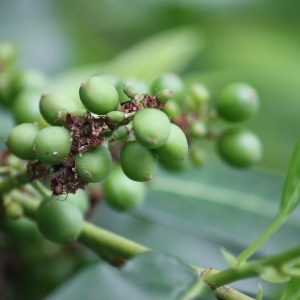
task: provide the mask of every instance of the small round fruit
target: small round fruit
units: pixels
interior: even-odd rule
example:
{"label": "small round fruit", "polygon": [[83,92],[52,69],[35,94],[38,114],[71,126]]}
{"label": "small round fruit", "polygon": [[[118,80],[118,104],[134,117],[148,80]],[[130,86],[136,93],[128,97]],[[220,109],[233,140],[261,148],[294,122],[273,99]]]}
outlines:
{"label": "small round fruit", "polygon": [[186,158],[184,160],[178,161],[170,161],[159,158],[158,161],[159,166],[160,166],[165,170],[173,173],[176,172],[178,172],[177,173],[186,171],[191,166],[189,161],[186,156]]}
{"label": "small round fruit", "polygon": [[66,113],[70,113],[78,109],[75,101],[70,97],[66,94],[58,91],[53,91],[42,94],[39,101],[39,109],[41,114],[46,121],[50,124],[54,126],[60,126],[64,124],[62,120],[66,114]]}
{"label": "small round fruit", "polygon": [[170,132],[170,121],[166,114],[159,110],[154,108],[145,108],[144,110],[138,111],[133,120],[133,127],[135,134],[137,140],[146,147],[150,149],[154,149],[162,146],[167,140],[169,136]]}
{"label": "small round fruit", "polygon": [[22,92],[16,97],[12,106],[13,115],[15,120],[17,124],[26,123],[32,123],[37,122],[41,125],[46,121],[42,122],[42,116],[40,113],[38,106],[41,93],[40,91],[30,90],[26,90]]}
{"label": "small round fruit", "polygon": [[189,86],[187,90],[185,102],[186,102],[186,107],[191,110],[201,110],[199,111],[206,109],[208,103],[210,98],[210,94],[209,90],[202,84],[197,82]]}
{"label": "small round fruit", "polygon": [[8,136],[6,144],[10,152],[16,156],[22,159],[27,160],[32,160],[36,159],[35,153],[33,151],[33,142],[40,130],[40,127],[37,125],[29,123],[23,123],[13,128]]}
{"label": "small round fruit", "polygon": [[33,142],[33,150],[36,156],[36,158],[42,162],[50,164],[57,164],[62,163],[63,159],[67,157],[71,149],[71,142],[70,131],[63,127],[50,126],[43,129],[38,133]]}
{"label": "small round fruit", "polygon": [[181,113],[181,110],[179,105],[178,104],[178,103],[173,100],[169,100],[161,110],[166,114],[169,116],[172,121],[176,120],[177,116],[178,118]]}
{"label": "small round fruit", "polygon": [[104,78],[98,76],[94,76],[89,78],[86,82],[82,83],[80,86],[79,92],[80,98],[83,104],[87,109],[96,114],[103,115],[108,113],[116,108],[119,102],[119,98],[118,93],[114,86]]}
{"label": "small round fruit", "polygon": [[122,169],[120,166],[113,168],[110,174],[107,179],[103,182],[102,186],[105,200],[108,205],[115,209],[122,211],[126,211],[134,209],[141,205],[141,204],[144,199],[145,191],[145,187],[143,183],[137,182],[130,179],[123,173]]}
{"label": "small round fruit", "polygon": [[125,77],[127,78],[123,78],[117,83],[116,88],[119,94],[119,99],[120,103],[123,103],[129,101],[129,96],[126,95],[123,90],[124,86],[124,84],[131,85],[134,89],[139,95],[145,94],[149,92],[149,88],[147,84],[143,81],[134,77]]}
{"label": "small round fruit", "polygon": [[227,86],[221,91],[217,105],[217,110],[220,116],[226,120],[232,122],[242,122],[246,121],[250,119],[258,112],[259,106],[259,98],[257,93],[255,89],[251,86],[247,84],[243,83],[234,83]]}
{"label": "small round fruit", "polygon": [[60,195],[57,199],[62,201],[66,200],[67,202],[72,204],[79,208],[80,210],[83,214],[84,216],[87,212],[89,207],[89,199],[87,194],[84,190],[80,189],[78,189],[75,194],[73,194],[69,193],[66,197],[66,195]]}
{"label": "small round fruit", "polygon": [[220,137],[217,144],[217,149],[221,157],[228,163],[233,166],[242,168],[251,166],[252,165],[260,160],[262,155],[262,147],[260,141],[256,135],[250,131],[239,128],[234,128],[225,131]]}
{"label": "small round fruit", "polygon": [[149,149],[145,147],[137,141],[134,141],[130,141],[124,144],[121,151],[120,155],[121,165],[122,169],[126,176],[132,180],[142,182],[146,182],[151,180],[156,170],[157,162],[156,154]]}
{"label": "small round fruit", "polygon": [[65,244],[70,243],[76,240],[80,234],[82,230],[84,222],[82,212],[76,206],[69,203],[65,201],[58,201],[50,197],[43,200],[39,206],[36,213],[36,221],[39,229],[43,236],[53,242],[61,244]]}
{"label": "small round fruit", "polygon": [[176,125],[171,123],[170,126],[170,132],[169,136],[167,140],[161,147],[154,149],[154,151],[158,156],[160,158],[170,161],[179,161],[184,160],[188,152],[188,143],[185,135],[181,129]]}
{"label": "small round fruit", "polygon": [[150,86],[150,91],[152,95],[156,95],[159,92],[164,89],[168,89],[172,91],[172,95],[171,99],[176,100],[174,101],[181,102],[182,100],[183,93],[184,89],[184,85],[183,82],[179,76],[177,74],[173,73],[164,73],[155,79]]}
{"label": "small round fruit", "polygon": [[200,139],[205,137],[207,133],[207,127],[205,123],[202,121],[198,120],[196,121],[190,125],[189,132],[189,137],[197,139]]}
{"label": "small round fruit", "polygon": [[100,182],[106,178],[109,174],[111,170],[112,166],[112,158],[110,152],[105,146],[101,145],[90,151],[84,152],[81,157],[79,154],[76,156],[75,166],[76,164],[76,171],[80,178],[86,182]]}

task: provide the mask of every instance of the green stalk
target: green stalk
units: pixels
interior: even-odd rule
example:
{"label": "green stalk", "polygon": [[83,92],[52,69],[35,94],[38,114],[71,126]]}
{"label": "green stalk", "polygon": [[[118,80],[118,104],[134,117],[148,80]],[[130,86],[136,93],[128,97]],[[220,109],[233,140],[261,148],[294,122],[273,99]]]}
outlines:
{"label": "green stalk", "polygon": [[288,263],[300,258],[300,246],[298,246],[278,254],[264,258],[240,265],[237,269],[229,268],[207,277],[204,281],[213,289],[223,286],[234,281],[252,277],[259,275],[260,270],[264,267],[271,266],[280,269],[281,266]]}
{"label": "green stalk", "polygon": [[262,233],[260,237],[240,254],[237,258],[237,266],[241,265],[242,264],[256,252],[280,227],[285,221],[286,220],[286,216],[279,213],[276,217],[263,233]]}

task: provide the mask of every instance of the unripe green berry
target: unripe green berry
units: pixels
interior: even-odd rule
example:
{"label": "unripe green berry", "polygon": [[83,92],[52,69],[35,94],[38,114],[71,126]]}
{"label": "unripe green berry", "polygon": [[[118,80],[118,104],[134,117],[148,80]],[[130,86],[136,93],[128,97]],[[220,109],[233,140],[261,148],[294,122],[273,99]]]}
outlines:
{"label": "unripe green berry", "polygon": [[164,169],[170,172],[182,172],[187,170],[190,166],[189,160],[186,157],[184,160],[178,161],[170,161],[163,159],[159,158],[158,160],[158,164]]}
{"label": "unripe green berry", "polygon": [[261,159],[262,153],[262,149],[260,141],[256,135],[250,131],[240,128],[234,128],[225,131],[220,137],[217,144],[217,149],[220,155],[225,161],[233,166],[242,168],[244,167],[248,167],[257,162]]}
{"label": "unripe green berry", "polygon": [[123,88],[124,84],[134,87],[135,92],[139,94],[140,95],[147,93],[148,93],[149,89],[148,85],[143,81],[134,77],[127,77],[122,79],[117,83],[116,88],[119,94],[119,102],[122,103],[129,101],[132,95],[133,90],[132,92],[131,90],[130,96],[128,96],[124,93]]}
{"label": "unripe green berry", "polygon": [[112,135],[112,138],[115,140],[121,140],[127,137],[130,131],[130,129],[127,125],[123,125],[119,127],[115,130],[114,131]]}
{"label": "unripe green berry", "polygon": [[9,203],[5,208],[5,214],[8,218],[16,220],[23,216],[23,210],[22,206],[18,203],[12,202],[13,203]]}
{"label": "unripe green berry", "polygon": [[100,72],[101,73],[97,73],[92,76],[95,76],[100,77],[105,79],[109,82],[114,86],[116,87],[117,83],[118,85],[119,79],[116,75],[110,73]]}
{"label": "unripe green berry", "polygon": [[181,110],[177,102],[173,101],[174,100],[169,100],[161,110],[165,113],[170,117],[172,121],[176,120],[177,117],[181,114]]}
{"label": "unripe green berry", "polygon": [[155,95],[160,91],[164,89],[168,89],[172,91],[172,95],[171,99],[175,100],[176,101],[181,103],[184,89],[184,85],[180,77],[174,73],[164,73],[155,79],[150,86],[150,91],[152,95]]}
{"label": "unripe green berry", "polygon": [[121,123],[125,118],[125,114],[123,112],[117,111],[112,111],[107,114],[108,119],[115,123]]}
{"label": "unripe green berry", "polygon": [[184,160],[188,152],[188,145],[186,137],[182,130],[176,125],[171,123],[170,126],[170,133],[168,138],[166,142],[160,147],[155,149],[154,151],[160,158],[171,161],[177,161]]}
{"label": "unripe green berry", "polygon": [[134,99],[137,94],[138,94],[134,86],[130,84],[126,83],[123,86],[123,91],[127,97],[131,98],[129,99]]}
{"label": "unripe green berry", "polygon": [[66,201],[71,204],[76,206],[82,213],[84,216],[87,212],[89,207],[89,199],[87,194],[86,191],[82,190],[83,189],[78,189],[75,194],[73,194],[69,193],[66,197],[66,195],[61,195],[56,199],[63,201],[65,200]]}
{"label": "unripe green berry", "polygon": [[145,193],[145,187],[143,183],[137,182],[130,179],[124,174],[121,167],[117,166],[118,167],[113,168],[110,174],[107,179],[106,178],[102,185],[105,200],[108,205],[115,209],[122,211],[126,211],[134,209],[141,205],[143,201]]}
{"label": "unripe green berry", "polygon": [[42,73],[36,70],[32,69],[28,69],[20,72],[16,74],[15,75],[13,79],[12,84],[13,95],[16,95],[26,90],[40,91],[45,89],[47,85],[47,80],[46,76]]}
{"label": "unripe green berry", "polygon": [[49,197],[42,201],[37,210],[36,215],[36,221],[39,229],[43,236],[53,242],[61,244],[65,244],[70,243],[76,240],[80,234],[82,230],[83,226],[83,216],[81,211],[75,205],[71,204],[66,201],[59,201]]}
{"label": "unripe green berry", "polygon": [[108,149],[104,146],[100,145],[90,151],[82,153],[82,155],[78,154],[76,157],[75,163],[76,167],[76,171],[80,178],[86,182],[100,182],[106,178],[110,172],[112,167],[112,158],[110,153]]}
{"label": "unripe green berry", "polygon": [[40,113],[38,105],[39,105],[39,101],[41,93],[40,91],[28,90],[26,90],[22,92],[16,97],[12,107],[13,115],[15,119],[16,123],[20,124],[23,123],[31,123],[38,122],[42,127],[45,123],[47,124]]}
{"label": "unripe green berry", "polygon": [[217,110],[220,116],[226,120],[232,122],[242,122],[246,121],[250,119],[258,112],[259,106],[259,98],[257,93],[255,89],[251,86],[247,84],[243,83],[234,83],[227,86],[221,91],[217,105]]}
{"label": "unripe green berry", "polygon": [[71,149],[72,141],[71,143],[70,131],[65,128],[61,127],[54,126],[50,126],[43,129],[38,133],[33,142],[33,150],[36,156],[36,158],[42,162],[49,164],[57,164],[62,163],[63,159],[67,157]]}
{"label": "unripe green berry", "polygon": [[36,159],[35,153],[33,151],[33,142],[35,138],[39,132],[41,128],[37,125],[29,123],[23,123],[13,128],[8,136],[6,144],[10,152],[16,156],[22,159],[27,160],[32,160]]}
{"label": "unripe green berry", "polygon": [[15,61],[16,55],[16,46],[9,42],[1,42],[0,45],[0,66],[1,72],[10,68],[12,68],[11,67]]}
{"label": "unripe green berry", "polygon": [[203,84],[199,83],[194,83],[187,89],[187,93],[185,101],[186,103],[186,107],[191,110],[196,110],[198,111],[205,110],[207,106],[207,104],[210,98],[210,93],[206,87]]}
{"label": "unripe green berry", "polygon": [[114,86],[104,78],[98,76],[94,76],[89,78],[86,82],[82,83],[79,90],[80,99],[86,108],[95,114],[104,115],[116,108],[119,102],[119,98],[118,93]]}
{"label": "unripe green berry", "polygon": [[194,165],[198,167],[202,167],[205,164],[207,156],[206,157],[206,152],[202,149],[198,147],[192,147],[189,151],[189,158],[190,160],[193,164]]}
{"label": "unripe green berry", "polygon": [[52,92],[42,93],[39,103],[39,109],[41,114],[46,121],[50,124],[54,126],[61,126],[65,123],[61,120],[64,119],[66,114],[77,110],[77,106],[75,101],[70,97],[66,94],[58,91],[50,91]]}
{"label": "unripe green berry", "polygon": [[192,139],[193,138],[197,139],[205,137],[207,133],[207,129],[206,125],[203,121],[199,121],[199,120],[191,124],[189,130],[189,135]]}
{"label": "unripe green berry", "polygon": [[172,91],[168,89],[164,89],[160,91],[156,94],[156,99],[158,103],[162,104],[167,102],[169,99],[170,101],[170,99],[172,95]]}
{"label": "unripe green berry", "polygon": [[170,132],[170,121],[166,114],[159,110],[154,108],[147,108],[140,111],[138,111],[133,120],[133,127],[135,134],[137,140],[146,147],[150,149],[154,149],[162,146],[167,140],[169,136]]}
{"label": "unripe green berry", "polygon": [[157,159],[155,154],[149,149],[145,147],[137,141],[130,141],[125,143],[121,151],[120,156],[121,165],[122,169],[126,176],[132,180],[141,182],[145,182],[151,180],[156,170],[157,163]]}

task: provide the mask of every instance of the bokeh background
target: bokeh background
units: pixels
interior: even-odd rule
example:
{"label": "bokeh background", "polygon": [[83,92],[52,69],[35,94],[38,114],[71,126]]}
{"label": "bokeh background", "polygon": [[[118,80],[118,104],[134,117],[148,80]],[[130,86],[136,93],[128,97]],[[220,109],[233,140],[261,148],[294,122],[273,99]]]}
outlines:
{"label": "bokeh background", "polygon": [[[300,2],[293,0],[172,0],[153,0],[149,1],[137,0],[68,0],[62,1],[54,0],[40,1],[36,0],[2,1],[0,3],[0,40],[14,41],[19,49],[19,68],[35,68],[43,71],[57,84],[62,86],[84,80],[95,71],[115,70],[116,75],[138,75],[149,81],[157,74],[150,67],[158,64],[157,70],[178,72],[186,82],[201,81],[211,90],[213,103],[221,87],[232,81],[246,81],[256,87],[261,97],[261,109],[258,115],[246,125],[260,136],[264,149],[263,159],[252,171],[236,172],[219,161],[211,168],[205,167],[201,173],[194,171],[182,179],[183,185],[196,176],[203,186],[201,191],[207,199],[213,199],[201,217],[209,226],[196,226],[199,216],[188,215],[193,211],[193,200],[190,208],[183,207],[182,203],[159,182],[149,196],[156,199],[133,217],[116,216],[112,211],[102,216],[101,223],[116,231],[149,245],[161,245],[161,250],[170,252],[171,244],[178,245],[178,233],[191,233],[190,238],[185,235],[186,247],[177,247],[175,253],[191,262],[201,264],[222,264],[215,244],[219,245],[220,240],[234,252],[241,249],[256,237],[265,227],[276,212],[284,176],[300,132]],[[294,243],[300,230],[296,217],[264,249],[267,254]],[[223,197],[229,214],[215,222],[214,217],[222,208],[213,207]],[[232,221],[233,215],[237,224],[255,220],[255,226],[236,229]],[[194,252],[201,244],[211,256],[201,259]],[[169,239],[167,243],[159,233],[162,229],[152,224],[163,224]],[[238,206],[237,202],[225,200],[242,197],[247,204]],[[257,286],[251,282],[241,287],[253,292]],[[170,185],[178,183],[176,178],[167,176]],[[166,204],[171,197],[175,201],[172,209]],[[157,200],[155,192],[164,197],[164,201]],[[119,218],[119,225],[111,222],[111,218]],[[147,238],[140,232],[142,228],[148,232]],[[199,243],[199,236],[208,242]],[[146,55],[140,55],[142,48]],[[4,119],[11,126],[10,119]],[[197,188],[189,186],[190,191]],[[179,190],[176,197],[181,198]]]}

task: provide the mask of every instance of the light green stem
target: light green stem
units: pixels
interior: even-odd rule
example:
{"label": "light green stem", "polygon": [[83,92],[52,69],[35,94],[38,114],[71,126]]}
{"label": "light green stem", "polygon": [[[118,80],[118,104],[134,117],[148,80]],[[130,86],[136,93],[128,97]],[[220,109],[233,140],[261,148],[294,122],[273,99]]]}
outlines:
{"label": "light green stem", "polygon": [[237,265],[241,265],[242,264],[249,258],[267,241],[278,229],[285,221],[286,217],[279,213],[276,217],[268,227],[261,235],[258,239],[242,252],[237,258]]}
{"label": "light green stem", "polygon": [[231,268],[226,269],[208,277],[205,280],[206,283],[210,285],[212,289],[214,289],[234,281],[252,277],[259,275],[259,271],[262,267],[271,266],[276,268],[293,261],[296,259],[300,258],[300,246],[298,246],[293,248],[276,255],[275,255],[260,259],[241,265],[235,269]]}

